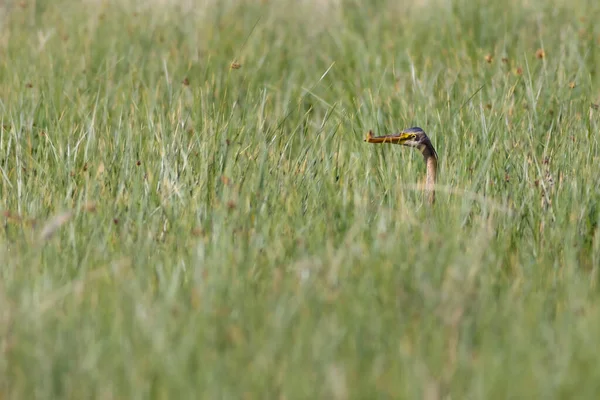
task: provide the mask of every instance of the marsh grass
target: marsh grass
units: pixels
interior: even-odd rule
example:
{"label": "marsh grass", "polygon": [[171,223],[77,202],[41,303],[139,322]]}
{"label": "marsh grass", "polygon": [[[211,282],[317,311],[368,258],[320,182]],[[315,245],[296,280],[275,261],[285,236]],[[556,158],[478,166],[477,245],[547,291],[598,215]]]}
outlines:
{"label": "marsh grass", "polygon": [[[600,388],[599,347],[600,183],[599,116],[600,10],[596,2],[580,0],[550,4],[541,1],[323,2],[74,2],[64,1],[8,2],[0,7],[0,202],[3,213],[0,253],[0,390],[6,398],[486,398],[593,398]],[[428,208],[417,185],[425,174],[421,155],[406,148],[366,145],[362,140],[368,130],[383,132],[419,125],[429,133],[440,157],[437,206]]]}

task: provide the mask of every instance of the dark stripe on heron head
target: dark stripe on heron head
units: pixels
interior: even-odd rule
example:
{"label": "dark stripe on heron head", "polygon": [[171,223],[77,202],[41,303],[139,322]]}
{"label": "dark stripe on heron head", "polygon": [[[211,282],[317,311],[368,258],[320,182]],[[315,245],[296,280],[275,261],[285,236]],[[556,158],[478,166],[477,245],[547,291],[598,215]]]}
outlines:
{"label": "dark stripe on heron head", "polygon": [[422,128],[418,127],[412,127],[405,130],[403,131],[406,133],[425,133]]}

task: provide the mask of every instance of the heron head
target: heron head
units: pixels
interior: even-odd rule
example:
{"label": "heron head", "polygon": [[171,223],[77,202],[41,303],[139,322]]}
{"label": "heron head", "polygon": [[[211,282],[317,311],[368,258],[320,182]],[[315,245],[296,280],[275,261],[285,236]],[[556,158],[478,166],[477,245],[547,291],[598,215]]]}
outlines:
{"label": "heron head", "polygon": [[367,134],[365,141],[369,143],[387,143],[398,144],[419,149],[425,156],[428,153],[437,156],[429,138],[425,132],[419,127],[412,127],[402,131],[399,133],[390,134],[381,136],[373,136],[372,131]]}

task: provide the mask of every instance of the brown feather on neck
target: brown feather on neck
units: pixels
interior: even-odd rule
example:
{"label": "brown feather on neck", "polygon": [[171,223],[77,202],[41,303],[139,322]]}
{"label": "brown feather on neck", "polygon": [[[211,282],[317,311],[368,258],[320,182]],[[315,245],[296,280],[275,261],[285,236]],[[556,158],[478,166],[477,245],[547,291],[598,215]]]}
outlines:
{"label": "brown feather on neck", "polygon": [[435,201],[435,188],[437,173],[437,154],[431,143],[424,143],[419,146],[419,150],[420,150],[424,158],[426,165],[426,171],[425,190],[428,196],[428,202],[433,205]]}

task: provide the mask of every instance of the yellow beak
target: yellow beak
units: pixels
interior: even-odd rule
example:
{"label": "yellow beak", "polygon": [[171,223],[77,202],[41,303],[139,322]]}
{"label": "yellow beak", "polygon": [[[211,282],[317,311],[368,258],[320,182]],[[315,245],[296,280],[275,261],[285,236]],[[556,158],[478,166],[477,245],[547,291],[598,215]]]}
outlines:
{"label": "yellow beak", "polygon": [[383,143],[402,144],[410,139],[414,138],[414,135],[410,133],[406,133],[402,132],[401,133],[385,135],[381,136],[373,136],[372,131],[369,131],[364,141],[370,143]]}

